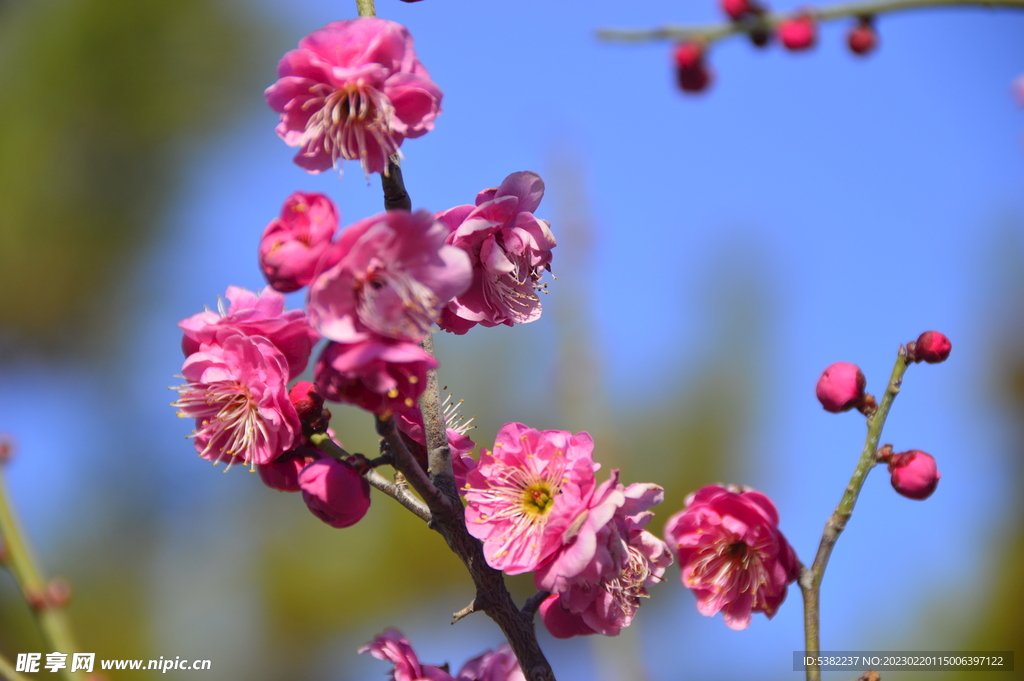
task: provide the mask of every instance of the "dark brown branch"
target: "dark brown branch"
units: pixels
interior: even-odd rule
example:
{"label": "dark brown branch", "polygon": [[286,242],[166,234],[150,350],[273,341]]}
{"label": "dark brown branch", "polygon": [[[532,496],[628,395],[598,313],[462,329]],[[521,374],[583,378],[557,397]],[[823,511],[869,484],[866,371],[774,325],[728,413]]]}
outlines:
{"label": "dark brown branch", "polygon": [[521,613],[526,616],[533,618],[540,606],[551,594],[551,592],[542,590],[538,592],[528,599],[522,608]]}
{"label": "dark brown branch", "polygon": [[411,210],[411,199],[405,187],[401,169],[396,157],[392,156],[389,161],[387,172],[381,174],[381,179],[384,196],[384,205],[386,210]]}
{"label": "dark brown branch", "polygon": [[[525,615],[517,608],[506,587],[502,573],[490,567],[484,558],[482,543],[470,535],[466,529],[463,505],[455,488],[453,476],[450,485],[438,488],[416,462],[399,435],[394,419],[377,417],[376,421],[379,434],[384,438],[393,457],[395,469],[406,477],[413,488],[424,500],[432,515],[431,527],[439,532],[452,550],[465,563],[476,588],[475,609],[483,611],[498,624],[517,657],[528,681],[555,681],[554,674],[537,641],[532,616]],[[436,448],[431,451],[431,459],[437,458]]]}

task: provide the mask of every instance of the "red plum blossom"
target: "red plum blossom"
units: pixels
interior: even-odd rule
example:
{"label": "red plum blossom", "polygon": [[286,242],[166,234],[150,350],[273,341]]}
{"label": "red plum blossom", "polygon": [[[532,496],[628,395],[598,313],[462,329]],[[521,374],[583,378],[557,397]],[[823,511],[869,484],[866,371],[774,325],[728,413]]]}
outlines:
{"label": "red plum blossom", "polygon": [[438,213],[436,217],[451,230],[447,242],[469,253],[473,269],[472,285],[448,304],[439,323],[444,330],[461,335],[477,324],[489,327],[531,322],[541,317],[541,305],[537,290],[543,287],[540,281],[544,271],[550,269],[551,249],[557,246],[548,221],[533,216],[543,197],[545,184],[536,173],[526,171],[510,174],[499,187],[482,190],[477,197],[475,206],[463,205]]}
{"label": "red plum blossom", "polygon": [[513,574],[532,571],[561,548],[564,534],[587,507],[595,488],[594,472],[600,467],[592,461],[593,442],[589,434],[555,430],[539,431],[518,423],[508,423],[499,430],[493,451],[482,449],[477,466],[468,471],[464,497],[467,501],[466,522],[469,533],[483,542],[485,559],[491,567]]}
{"label": "red plum blossom", "polygon": [[386,172],[390,155],[397,153],[405,138],[419,137],[432,129],[440,108],[442,93],[416,56],[412,39],[406,28],[394,22],[374,17],[362,17],[356,19],[334,22],[302,39],[298,48],[285,54],[278,65],[279,80],[265,91],[266,102],[282,116],[275,132],[290,146],[299,148],[294,163],[314,174],[340,165],[341,160],[359,160],[366,174]]}
{"label": "red plum blossom", "polygon": [[375,334],[400,341],[420,342],[429,332],[444,307],[452,298],[466,290],[473,276],[468,256],[461,249],[444,244],[449,231],[428,213],[393,210],[354,223],[343,231],[328,257],[334,264],[318,275],[310,286],[308,307],[313,325],[327,338],[342,343],[363,341]]}
{"label": "red plum blossom", "polygon": [[345,528],[353,525],[364,517],[370,507],[370,490],[368,482],[348,464],[325,456],[306,465],[299,474],[298,481],[305,502],[310,511],[325,523],[336,528]]}
{"label": "red plum blossom", "polygon": [[279,292],[292,292],[310,283],[317,272],[317,267],[328,249],[339,224],[338,212],[332,201],[323,194],[296,192],[287,198],[281,210],[281,215],[269,224],[262,235],[259,247],[259,264],[270,286]]}
{"label": "red plum blossom", "polygon": [[240,287],[228,286],[225,296],[230,305],[225,309],[222,300],[218,299],[218,312],[205,310],[179,322],[178,326],[184,333],[182,347],[184,354],[188,356],[200,350],[201,345],[219,343],[225,335],[237,333],[248,336],[261,336],[270,341],[285,357],[288,369],[286,380],[294,378],[306,368],[314,344],[319,340],[319,336],[309,325],[305,312],[301,310],[284,311],[284,296],[268,287],[258,294]]}
{"label": "red plum blossom", "polygon": [[383,415],[403,412],[415,408],[416,402],[426,386],[427,371],[437,367],[437,361],[418,345],[371,336],[369,339],[355,343],[328,343],[317,362],[314,373],[318,390],[328,400],[355,404],[367,410]]}
{"label": "red plum blossom", "polygon": [[787,585],[798,578],[799,562],[795,553],[778,528],[778,512],[768,497],[758,491],[731,489],[713,485],[705,487],[687,498],[685,509],[670,518],[665,529],[667,542],[678,555],[683,585],[693,590],[697,598],[697,608],[702,615],[711,616],[721,611],[729,629],[740,630],[749,627],[752,612],[763,612],[771,619],[786,596]]}
{"label": "red plum blossom", "polygon": [[181,396],[171,405],[177,407],[179,416],[195,418],[196,430],[192,437],[199,455],[214,462],[243,463],[250,466],[269,464],[285,452],[297,447],[302,439],[301,423],[288,396],[287,383],[289,371],[285,357],[272,342],[261,336],[247,336],[236,331],[222,330],[218,342],[202,345],[184,361],[182,373],[187,383],[177,388]]}

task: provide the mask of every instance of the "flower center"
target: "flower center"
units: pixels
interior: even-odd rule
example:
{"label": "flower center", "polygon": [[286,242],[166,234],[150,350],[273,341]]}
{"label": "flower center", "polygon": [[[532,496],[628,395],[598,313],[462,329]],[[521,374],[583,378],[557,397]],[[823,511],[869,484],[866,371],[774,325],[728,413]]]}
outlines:
{"label": "flower center", "polygon": [[354,277],[353,288],[357,302],[357,313],[359,320],[372,330],[385,336],[417,341],[427,334],[438,316],[436,295],[431,289],[404,271],[400,263],[394,263],[391,268],[375,260],[364,272]]}
{"label": "flower center", "polygon": [[540,480],[527,486],[523,489],[522,508],[527,513],[536,516],[543,516],[549,513],[554,503],[553,491],[547,481]]}
{"label": "flower center", "polygon": [[690,580],[691,585],[699,585],[705,588],[710,588],[717,592],[748,593],[753,597],[755,604],[761,604],[765,599],[765,594],[762,589],[769,581],[769,575],[757,546],[752,546],[728,533],[701,549],[695,562]]}
{"label": "flower center", "polygon": [[317,146],[321,144],[336,166],[340,159],[361,161],[366,171],[368,158],[372,155],[381,155],[385,169],[389,155],[397,153],[401,139],[396,140],[391,126],[395,110],[389,98],[383,92],[361,82],[347,84],[343,89],[335,89],[323,83],[316,84],[310,91],[313,96],[304,103],[303,108],[318,109],[309,117],[301,142],[304,147]]}
{"label": "flower center", "polygon": [[207,385],[187,384],[179,387],[180,398],[172,404],[179,410],[178,415],[182,417],[192,417],[198,420],[199,430],[188,437],[203,437],[207,441],[200,455],[205,457],[211,452],[218,452],[214,464],[227,459],[229,468],[235,456],[241,457],[245,463],[252,464],[252,452],[259,436],[267,437],[264,425],[259,417],[258,406],[247,387],[236,381],[218,381]]}

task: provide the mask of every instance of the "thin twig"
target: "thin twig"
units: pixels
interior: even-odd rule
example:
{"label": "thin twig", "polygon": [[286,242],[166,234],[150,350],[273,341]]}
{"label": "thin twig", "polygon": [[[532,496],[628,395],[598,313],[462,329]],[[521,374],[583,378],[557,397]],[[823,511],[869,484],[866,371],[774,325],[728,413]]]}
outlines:
{"label": "thin twig", "polygon": [[[46,582],[39,569],[11,505],[3,478],[2,466],[0,468],[0,534],[6,547],[7,565],[24,594],[33,596],[29,605],[43,639],[44,645],[48,650],[71,654],[79,650],[74,641],[69,623],[63,608],[46,601]],[[71,681],[82,679],[82,673],[71,672],[69,666],[60,670],[61,678]]]}
{"label": "thin twig", "polygon": [[5,681],[28,681],[26,677],[16,671],[14,666],[0,653],[0,680]]}
{"label": "thin twig", "polygon": [[[816,657],[820,649],[820,587],[829,558],[839,537],[851,516],[858,497],[869,472],[878,463],[877,452],[883,427],[893,402],[900,390],[904,373],[908,365],[906,348],[901,345],[889,382],[874,414],[867,420],[868,430],[862,452],[854,472],[838,505],[826,523],[816,556],[810,568],[802,568],[798,581],[804,601],[805,647],[807,656]],[[816,665],[808,665],[806,669],[807,681],[820,681],[820,668]]]}
{"label": "thin twig", "polygon": [[480,610],[480,608],[477,599],[474,598],[472,602],[464,608],[454,613],[453,616],[452,625],[456,624],[460,620],[469,615]]}
{"label": "thin twig", "polygon": [[393,498],[424,521],[430,523],[432,516],[426,505],[419,499],[410,493],[406,487],[398,485],[386,478],[374,469],[370,468],[362,475],[371,486]]}
{"label": "thin twig", "polygon": [[375,16],[375,5],[374,0],[356,0],[358,16],[363,17],[370,17]]}
{"label": "thin twig", "polygon": [[957,6],[970,6],[1024,8],[1024,0],[871,0],[864,2],[841,3],[817,8],[805,8],[789,12],[771,12],[758,17],[748,17],[742,21],[695,25],[670,24],[651,29],[597,29],[597,39],[610,42],[634,43],[658,41],[696,41],[709,44],[735,34],[753,32],[770,32],[781,22],[801,13],[810,13],[817,21],[825,21],[875,15],[912,9]]}

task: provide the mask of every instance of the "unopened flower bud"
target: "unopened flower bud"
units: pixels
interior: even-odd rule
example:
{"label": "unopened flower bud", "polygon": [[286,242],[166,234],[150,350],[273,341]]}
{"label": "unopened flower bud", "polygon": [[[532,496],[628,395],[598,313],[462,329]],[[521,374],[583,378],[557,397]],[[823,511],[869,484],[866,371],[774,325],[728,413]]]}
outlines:
{"label": "unopened flower bud", "polygon": [[873,24],[872,16],[862,17],[849,31],[847,35],[847,40],[849,47],[853,53],[860,55],[865,55],[874,50],[877,45],[878,40],[878,36]]}
{"label": "unopened flower bud", "polygon": [[297,413],[302,424],[304,434],[307,438],[313,434],[325,432],[329,424],[330,414],[323,409],[324,398],[313,383],[306,381],[299,381],[289,391],[289,398]]}
{"label": "unopened flower bud", "polygon": [[733,20],[738,20],[746,15],[756,12],[755,7],[751,0],[720,0],[720,5],[723,11]]}
{"label": "unopened flower bud", "polygon": [[679,44],[674,51],[673,55],[676,68],[677,82],[680,88],[686,92],[701,92],[710,84],[711,74],[704,60],[704,47],[698,42],[685,42]]}
{"label": "unopened flower bud", "polygon": [[817,27],[814,18],[807,14],[803,14],[780,22],[777,29],[778,36],[785,47],[790,50],[795,51],[805,50],[813,47],[816,41],[816,35]]}
{"label": "unopened flower bud", "polygon": [[306,466],[321,457],[321,453],[317,450],[310,447],[300,447],[294,450],[287,452],[271,463],[255,466],[263,483],[269,487],[280,491],[293,492],[300,491],[299,476]]}
{"label": "unopened flower bud", "polygon": [[945,361],[949,356],[951,349],[951,343],[945,335],[936,331],[926,331],[920,335],[914,345],[913,353],[914,361],[919,362],[923,361],[929,363],[939,363]]}
{"label": "unopened flower bud", "polygon": [[336,528],[344,528],[355,524],[364,517],[370,505],[370,497],[369,484],[351,466],[326,456],[305,467],[299,477],[299,482],[305,502],[310,511],[325,523]]}
{"label": "unopened flower bud", "polygon": [[935,490],[941,476],[931,455],[918,450],[910,451],[894,454],[889,462],[888,469],[891,474],[891,483],[894,489],[900,494],[911,499],[922,500],[928,498]]}
{"label": "unopened flower bud", "polygon": [[13,448],[8,438],[4,435],[0,433],[0,465],[7,463],[10,459],[13,452]]}
{"label": "unopened flower bud", "polygon": [[816,388],[816,395],[825,410],[834,413],[844,412],[860,405],[865,397],[866,379],[860,369],[854,364],[843,362],[837,362],[828,367],[819,378]]}
{"label": "unopened flower bud", "polygon": [[58,608],[62,608],[66,606],[70,600],[72,595],[72,589],[70,583],[65,579],[61,577],[57,577],[49,581],[46,590],[46,599],[50,607]]}

